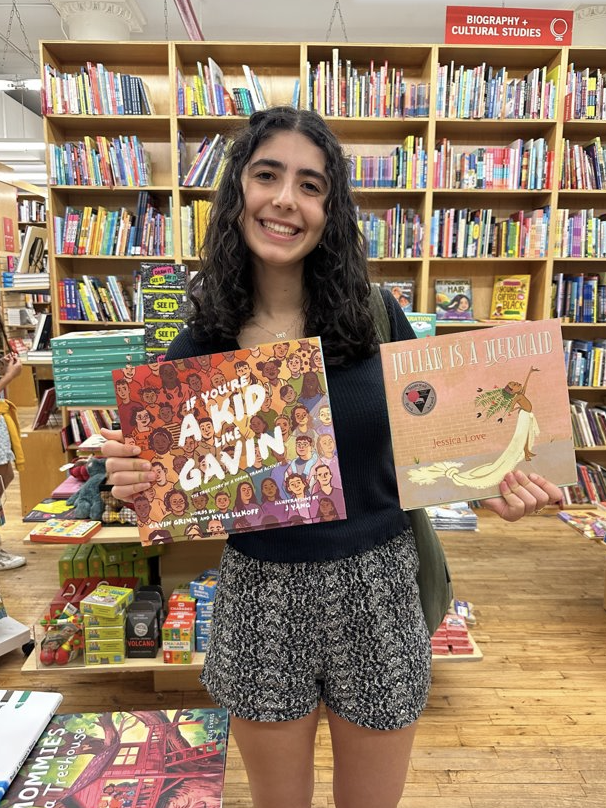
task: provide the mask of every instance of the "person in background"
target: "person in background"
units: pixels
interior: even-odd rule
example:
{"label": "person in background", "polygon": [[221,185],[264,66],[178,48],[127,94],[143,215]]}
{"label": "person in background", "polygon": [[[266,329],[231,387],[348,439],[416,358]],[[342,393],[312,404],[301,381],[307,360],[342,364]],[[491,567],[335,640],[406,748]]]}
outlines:
{"label": "person in background", "polygon": [[[21,446],[19,426],[14,405],[3,397],[0,401],[0,478],[2,482],[2,489],[0,493],[2,497],[14,478],[13,461],[19,471],[23,466],[24,459]],[[21,373],[22,366],[17,354],[9,353],[0,359],[0,392],[4,392],[9,383]],[[24,556],[10,553],[2,548],[0,538],[0,572],[21,567],[27,562]],[[4,514],[0,505],[0,525],[4,524]]]}
{"label": "person in background", "polygon": [[[199,271],[189,289],[196,312],[168,349],[167,360],[259,346],[275,334],[276,340],[300,340],[302,373],[310,370],[310,337],[321,336],[348,519],[312,524],[294,512],[290,525],[229,536],[223,553],[210,642],[201,679],[215,702],[229,709],[231,728],[245,765],[255,808],[311,808],[314,788],[314,744],[322,700],[326,708],[334,755],[333,788],[335,808],[396,808],[403,792],[417,720],[425,707],[430,685],[431,648],[416,581],[418,562],[414,536],[398,497],[377,334],[371,313],[368,268],[349,184],[349,166],[338,140],[318,113],[278,106],[255,114],[233,143],[211,210]],[[502,480],[499,496],[484,503],[510,522],[561,499],[558,488],[542,478],[516,471]],[[135,446],[123,444],[120,432],[104,431],[108,473],[115,497],[128,500],[149,486],[156,476]],[[384,295],[394,341],[414,338],[414,333],[396,300]]]}

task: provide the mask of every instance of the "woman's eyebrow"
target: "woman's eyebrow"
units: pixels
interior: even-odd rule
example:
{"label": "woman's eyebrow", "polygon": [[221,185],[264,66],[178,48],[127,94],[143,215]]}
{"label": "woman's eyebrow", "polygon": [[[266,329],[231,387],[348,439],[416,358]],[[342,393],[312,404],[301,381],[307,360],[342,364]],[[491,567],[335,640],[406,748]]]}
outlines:
{"label": "woman's eyebrow", "polygon": [[[262,158],[249,165],[249,172],[260,167],[266,167],[273,168],[284,171],[286,170],[286,165],[280,161],[269,158]],[[327,187],[328,183],[324,174],[313,169],[307,168],[302,168],[297,171],[297,175],[302,176],[307,176],[312,177],[323,183]]]}

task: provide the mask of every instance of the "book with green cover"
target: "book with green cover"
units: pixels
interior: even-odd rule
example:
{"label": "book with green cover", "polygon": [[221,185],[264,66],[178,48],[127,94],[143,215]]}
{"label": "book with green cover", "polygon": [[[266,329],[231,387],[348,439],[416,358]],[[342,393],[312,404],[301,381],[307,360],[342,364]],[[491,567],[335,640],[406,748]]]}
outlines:
{"label": "book with green cover", "polygon": [[90,348],[94,346],[104,347],[111,346],[115,347],[124,346],[126,347],[138,345],[142,346],[144,341],[143,328],[132,328],[107,331],[78,331],[65,334],[52,338],[51,343],[53,348],[62,347],[69,347],[73,348],[80,345]]}
{"label": "book with green cover", "polygon": [[177,808],[181,806],[221,808],[229,725],[227,712],[224,708],[194,709],[79,713],[54,716],[39,738],[0,804],[0,808],[16,808],[20,806],[60,806],[76,808],[97,808],[101,806],[118,806],[122,808]]}

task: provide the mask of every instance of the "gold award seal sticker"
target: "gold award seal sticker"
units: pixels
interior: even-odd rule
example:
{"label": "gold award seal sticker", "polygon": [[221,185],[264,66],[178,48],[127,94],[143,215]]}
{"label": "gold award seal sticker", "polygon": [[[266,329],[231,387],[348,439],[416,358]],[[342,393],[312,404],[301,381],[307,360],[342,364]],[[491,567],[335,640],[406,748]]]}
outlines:
{"label": "gold award seal sticker", "polygon": [[406,386],[402,394],[402,403],[405,410],[412,415],[417,416],[426,415],[434,409],[437,401],[437,397],[436,392],[432,385],[424,381],[416,381]]}

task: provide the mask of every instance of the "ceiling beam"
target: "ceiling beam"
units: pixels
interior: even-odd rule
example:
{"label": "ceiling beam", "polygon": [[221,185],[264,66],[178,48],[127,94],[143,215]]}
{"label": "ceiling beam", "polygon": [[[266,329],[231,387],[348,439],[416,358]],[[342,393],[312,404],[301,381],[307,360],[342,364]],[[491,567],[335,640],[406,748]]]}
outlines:
{"label": "ceiling beam", "polygon": [[173,0],[182,21],[189,39],[195,41],[202,41],[205,39],[198,21],[191,5],[191,0]]}

